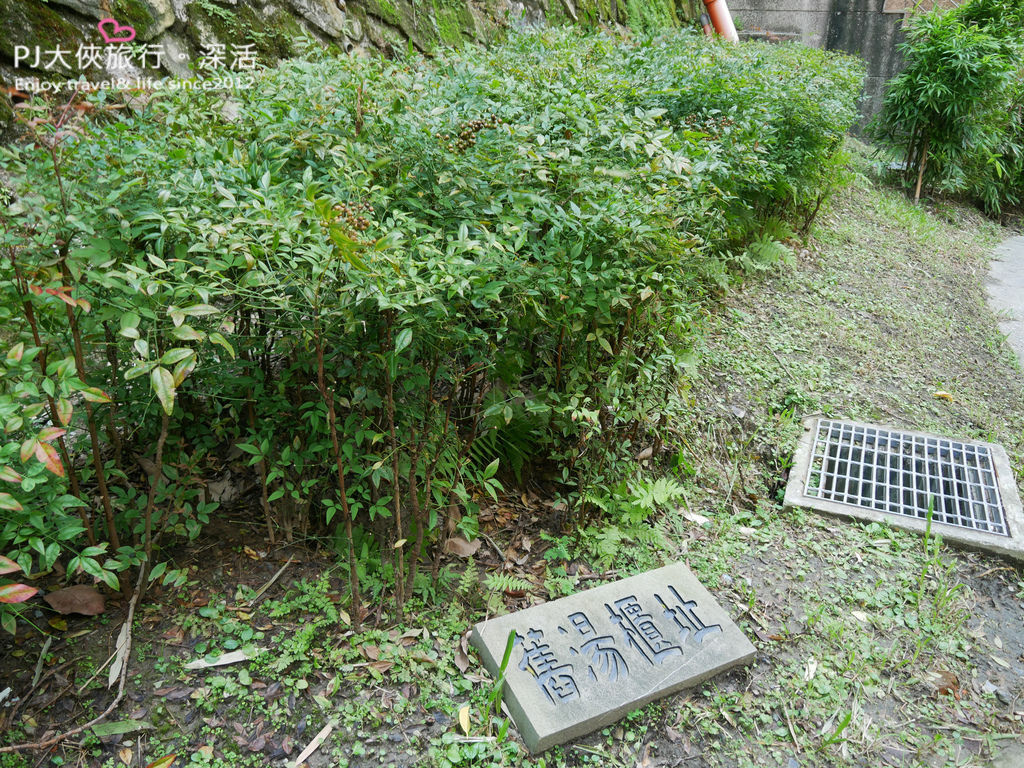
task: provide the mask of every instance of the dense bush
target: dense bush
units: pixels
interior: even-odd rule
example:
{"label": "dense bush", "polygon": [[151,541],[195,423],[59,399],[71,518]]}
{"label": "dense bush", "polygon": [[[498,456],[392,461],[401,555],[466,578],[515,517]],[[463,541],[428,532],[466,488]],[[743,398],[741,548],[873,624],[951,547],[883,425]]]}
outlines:
{"label": "dense bush", "polygon": [[[146,560],[170,537],[194,535],[216,510],[203,488],[227,461],[245,456],[259,481],[269,536],[337,527],[337,541],[371,590],[393,583],[398,602],[429,583],[417,566],[447,529],[474,536],[479,499],[532,471],[557,484],[569,510],[581,518],[625,476],[628,457],[671,405],[703,297],[728,285],[729,273],[767,266],[785,250],[775,240],[788,221],[804,225],[831,184],[844,131],[853,120],[861,73],[854,61],[798,46],[724,45],[686,34],[623,44],[601,36],[549,30],[434,62],[317,57],[285,63],[230,98],[204,91],[161,95],[135,117],[106,109],[101,98],[86,122],[37,113],[33,141],[4,154],[14,193],[3,214],[0,310],[8,352],[2,371],[0,471],[10,485],[0,549],[29,570],[68,556],[67,569],[106,578]],[[153,578],[184,578],[159,561]]]}
{"label": "dense bush", "polygon": [[1019,203],[1024,195],[1024,30],[1024,0],[973,0],[957,8],[914,16],[903,49],[906,60],[905,70],[888,84],[881,113],[870,129],[874,138],[904,154],[905,178],[918,197],[922,187],[953,194],[963,194],[979,202],[989,213],[998,214],[1004,206]]}

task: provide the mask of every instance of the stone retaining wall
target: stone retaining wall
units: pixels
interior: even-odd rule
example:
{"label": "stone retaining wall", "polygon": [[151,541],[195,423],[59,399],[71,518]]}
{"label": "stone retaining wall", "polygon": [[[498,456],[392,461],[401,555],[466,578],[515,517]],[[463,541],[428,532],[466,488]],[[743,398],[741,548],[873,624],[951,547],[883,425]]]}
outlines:
{"label": "stone retaining wall", "polygon": [[[442,45],[458,45],[467,40],[486,43],[513,26],[539,24],[546,20],[578,22],[583,25],[648,29],[676,23],[692,14],[690,0],[67,0],[65,0],[0,0],[0,84],[0,133],[11,118],[8,90],[19,79],[60,80],[84,75],[91,81],[108,76],[186,76],[212,45],[224,45],[229,55],[235,45],[249,44],[259,64],[269,64],[294,54],[303,36],[338,49],[375,48],[387,53],[412,49],[427,53]],[[134,50],[160,50],[163,56],[124,65],[82,66],[75,55],[84,46],[104,46],[96,24],[107,17],[135,29]],[[50,62],[56,49],[67,51],[62,60]]]}

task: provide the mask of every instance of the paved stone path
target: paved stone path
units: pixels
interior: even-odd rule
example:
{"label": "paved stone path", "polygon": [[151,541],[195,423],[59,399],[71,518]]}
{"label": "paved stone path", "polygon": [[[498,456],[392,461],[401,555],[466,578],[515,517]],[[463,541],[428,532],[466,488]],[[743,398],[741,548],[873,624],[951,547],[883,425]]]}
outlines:
{"label": "paved stone path", "polygon": [[1024,366],[1024,235],[1007,240],[996,249],[986,284],[990,306],[999,318],[999,325],[1002,332],[1008,336],[1008,342],[1017,354],[1022,366]]}
{"label": "paved stone path", "polygon": [[[998,316],[1000,329],[1008,337],[1007,341],[1017,354],[1020,363],[1024,367],[1024,235],[1007,240],[996,249],[986,284],[990,306]],[[994,759],[989,768],[1019,768],[1024,765],[1024,744],[1018,742],[1003,743]]]}

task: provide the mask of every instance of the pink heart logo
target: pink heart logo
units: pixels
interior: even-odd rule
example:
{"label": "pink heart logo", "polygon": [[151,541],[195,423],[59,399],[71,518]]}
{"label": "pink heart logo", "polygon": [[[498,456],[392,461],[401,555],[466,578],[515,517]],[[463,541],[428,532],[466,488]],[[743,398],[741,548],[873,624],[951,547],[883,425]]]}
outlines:
{"label": "pink heart logo", "polygon": [[136,31],[132,26],[126,25],[121,25],[113,18],[105,18],[98,22],[97,27],[101,35],[106,43],[126,43],[132,41],[136,36]]}

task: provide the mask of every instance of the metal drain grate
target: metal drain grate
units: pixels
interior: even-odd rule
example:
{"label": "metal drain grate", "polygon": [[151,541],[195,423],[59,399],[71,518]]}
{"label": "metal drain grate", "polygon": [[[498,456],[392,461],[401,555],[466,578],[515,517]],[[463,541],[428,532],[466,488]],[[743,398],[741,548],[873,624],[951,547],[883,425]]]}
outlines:
{"label": "metal drain grate", "polygon": [[1024,563],[1024,515],[1019,490],[1005,449],[998,444],[963,440],[875,425],[812,416],[803,420],[804,432],[796,449],[785,495],[785,507],[810,509],[827,514],[886,524],[918,533],[926,532],[929,506],[934,506],[932,519],[944,541],[1011,557]]}
{"label": "metal drain grate", "polygon": [[988,446],[846,422],[818,418],[808,466],[804,491],[806,496],[925,520],[930,504],[934,506],[933,521],[981,532],[1009,536],[998,487],[992,453]]}

